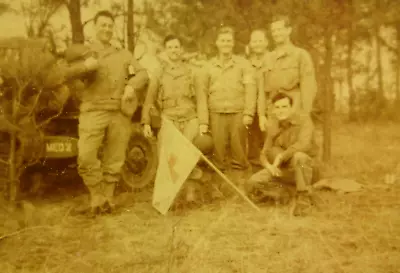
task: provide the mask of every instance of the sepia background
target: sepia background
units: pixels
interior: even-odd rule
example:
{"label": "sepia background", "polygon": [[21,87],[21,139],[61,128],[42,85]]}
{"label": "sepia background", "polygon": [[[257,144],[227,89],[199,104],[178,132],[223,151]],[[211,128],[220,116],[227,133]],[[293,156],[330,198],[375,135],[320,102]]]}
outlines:
{"label": "sepia background", "polygon": [[[166,34],[175,33],[183,38],[187,58],[194,62],[201,62],[215,53],[215,31],[221,24],[234,26],[237,32],[236,54],[244,54],[250,33],[255,28],[268,28],[269,19],[276,13],[288,13],[293,21],[293,43],[311,52],[316,69],[319,87],[317,98],[318,126],[323,133],[323,177],[359,182],[363,189],[353,193],[322,191],[323,207],[311,217],[296,220],[288,216],[285,207],[268,206],[257,213],[238,199],[227,199],[220,204],[160,217],[150,206],[151,189],[121,194],[120,198],[126,209],[118,215],[92,220],[69,217],[70,206],[82,198],[83,191],[62,196],[45,195],[40,200],[24,203],[23,210],[9,210],[5,204],[0,208],[0,272],[250,272],[364,272],[399,273],[400,263],[400,165],[399,160],[400,148],[400,2],[396,0],[113,0],[2,0],[0,4],[0,39],[18,36],[48,38],[55,51],[61,52],[73,42],[91,41],[93,35],[92,21],[96,11],[109,8],[116,16],[115,45],[132,49],[142,65],[151,73],[157,66],[157,59],[162,56],[162,39]],[[270,41],[270,50],[275,45]]]}

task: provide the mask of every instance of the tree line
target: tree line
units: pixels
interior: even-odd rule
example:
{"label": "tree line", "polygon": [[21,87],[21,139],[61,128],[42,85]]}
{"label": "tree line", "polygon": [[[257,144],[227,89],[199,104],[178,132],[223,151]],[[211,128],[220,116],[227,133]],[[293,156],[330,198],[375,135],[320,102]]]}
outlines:
{"label": "tree line", "polygon": [[[210,56],[215,53],[214,41],[215,31],[221,24],[234,26],[237,33],[237,53],[243,53],[251,31],[257,28],[268,28],[269,20],[273,14],[282,13],[290,16],[294,27],[292,37],[295,44],[306,49],[312,54],[318,76],[319,88],[316,105],[320,113],[324,134],[324,153],[326,158],[330,157],[331,140],[330,135],[332,113],[343,107],[349,121],[360,121],[380,119],[396,119],[400,103],[400,20],[397,15],[400,10],[400,3],[395,0],[223,0],[219,1],[207,0],[145,0],[140,2],[131,0],[112,0],[110,9],[116,16],[124,19],[121,44],[132,51],[139,34],[135,27],[135,21],[145,19],[145,27],[162,37],[169,33],[175,33],[181,36],[188,52],[200,52]],[[82,9],[99,4],[100,0],[35,0],[14,11],[23,15],[27,20],[27,36],[32,37],[45,37],[53,41],[59,29],[51,24],[51,20],[61,9],[68,10],[70,34],[67,43],[83,43],[85,39],[85,27],[91,22],[91,18],[83,20]],[[8,11],[9,5],[1,4],[0,11]],[[270,38],[269,48],[274,48],[273,42]]]}

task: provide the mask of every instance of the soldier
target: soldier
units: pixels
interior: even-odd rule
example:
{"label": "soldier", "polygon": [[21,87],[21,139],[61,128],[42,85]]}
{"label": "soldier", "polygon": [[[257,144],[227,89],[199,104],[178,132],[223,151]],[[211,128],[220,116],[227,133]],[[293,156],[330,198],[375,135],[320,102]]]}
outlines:
{"label": "soldier", "polygon": [[283,92],[289,95],[293,100],[295,110],[310,114],[312,109],[317,90],[317,86],[313,62],[311,56],[307,51],[292,44],[290,36],[292,30],[288,16],[274,16],[270,26],[272,37],[276,46],[269,56],[268,62],[265,63],[261,85],[261,89],[259,93],[258,108],[261,129],[265,130],[267,122],[267,110],[268,98],[279,92]]}
{"label": "soldier", "polygon": [[318,151],[315,140],[314,127],[311,117],[307,114],[303,114],[295,111],[292,98],[285,93],[278,93],[272,98],[273,112],[278,122],[270,124],[267,131],[267,136],[260,156],[260,160],[264,168],[252,176],[246,185],[246,192],[250,194],[257,189],[262,189],[274,180],[285,183],[290,183],[295,182],[297,193],[296,206],[294,212],[295,216],[304,214],[311,205],[311,184],[313,177],[313,171],[315,159]]}
{"label": "soldier", "polygon": [[[98,58],[91,57],[85,60],[89,67],[97,66],[97,72],[94,79],[85,89],[80,97],[81,101],[79,121],[78,162],[78,171],[90,193],[91,200],[90,205],[92,214],[104,210],[111,211],[114,207],[113,198],[115,186],[120,178],[120,172],[125,160],[125,155],[131,132],[131,116],[136,108],[135,104],[137,96],[135,92],[145,86],[148,80],[148,76],[146,72],[137,62],[129,51],[124,49],[117,49],[110,44],[113,33],[114,19],[111,13],[107,11],[101,11],[94,17],[94,23],[96,34],[96,40],[89,46]],[[98,157],[99,149],[105,139],[101,161]],[[134,74],[127,82],[128,77]]]}
{"label": "soldier", "polygon": [[[251,32],[250,41],[248,47],[249,50],[248,55],[249,60],[256,71],[256,79],[258,83],[259,81],[265,61],[266,62],[268,50],[267,51],[268,42],[265,30],[257,29]],[[259,157],[262,146],[263,146],[264,138],[263,132],[260,129],[259,120],[258,115],[255,115],[253,122],[249,128],[248,145],[248,158],[250,163],[255,166],[261,166],[259,161]]]}
{"label": "soldier", "polygon": [[[210,127],[214,145],[214,160],[217,167],[223,171],[231,167],[236,170],[249,170],[249,164],[246,151],[247,132],[246,128],[252,124],[256,105],[256,91],[255,72],[249,61],[244,58],[233,54],[234,40],[234,30],[230,27],[225,26],[220,28],[217,34],[216,44],[218,51],[218,55],[208,61],[204,68],[203,83],[206,89],[206,93],[208,97],[208,107],[210,114]],[[231,151],[231,165],[227,161],[227,143]]]}
{"label": "soldier", "polygon": [[[170,35],[165,38],[164,43],[166,58],[161,65],[159,69],[151,79],[142,112],[142,122],[144,125],[144,134],[147,138],[152,136],[150,112],[151,108],[157,103],[163,115],[169,118],[182,133],[186,137],[192,142],[197,136],[208,132],[208,115],[206,97],[204,91],[199,84],[198,72],[199,68],[182,61],[182,47],[181,40],[176,36]],[[186,201],[194,202],[194,189],[190,183],[188,183]],[[196,167],[193,171],[189,178],[194,179],[200,179],[202,175],[202,171]]]}

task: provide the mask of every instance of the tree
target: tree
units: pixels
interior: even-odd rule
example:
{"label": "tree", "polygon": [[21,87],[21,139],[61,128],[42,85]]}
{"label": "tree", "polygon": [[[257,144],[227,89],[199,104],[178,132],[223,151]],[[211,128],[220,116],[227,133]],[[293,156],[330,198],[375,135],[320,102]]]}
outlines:
{"label": "tree", "polygon": [[9,169],[9,191],[11,201],[16,199],[20,175],[26,167],[37,162],[43,155],[44,150],[43,127],[61,114],[65,103],[70,96],[70,92],[66,85],[67,81],[77,76],[80,72],[72,66],[67,66],[58,60],[49,50],[47,41],[43,39],[10,38],[0,41],[0,74],[2,81],[1,87],[2,95],[0,99],[0,118],[2,122],[1,133],[2,137],[6,133],[7,138],[2,138],[2,146],[6,140],[9,144],[9,159],[5,163]]}
{"label": "tree", "polygon": [[128,10],[127,17],[127,28],[126,26],[127,34],[127,40],[128,50],[133,53],[134,51],[135,42],[134,44],[135,39],[134,34],[134,5],[133,0],[126,0],[128,1],[127,10]]}
{"label": "tree", "polygon": [[84,35],[84,28],[81,17],[81,4],[82,6],[81,0],[70,0],[65,2],[66,5],[69,13],[70,23],[71,26],[72,40],[73,43],[84,43],[85,40]]}
{"label": "tree", "polygon": [[63,0],[33,0],[29,2],[22,2],[20,11],[26,20],[25,24],[26,24],[27,33],[28,37],[34,38],[37,37],[43,37],[46,33],[50,24],[50,20],[60,9],[63,5]]}

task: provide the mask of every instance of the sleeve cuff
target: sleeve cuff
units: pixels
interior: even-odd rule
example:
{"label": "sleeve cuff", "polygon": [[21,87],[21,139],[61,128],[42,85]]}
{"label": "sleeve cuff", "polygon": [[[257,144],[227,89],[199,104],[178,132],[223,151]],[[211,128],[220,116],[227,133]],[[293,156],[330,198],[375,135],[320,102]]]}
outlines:
{"label": "sleeve cuff", "polygon": [[282,161],[286,161],[288,160],[294,155],[295,151],[293,148],[289,147],[289,148],[285,150],[282,154]]}

